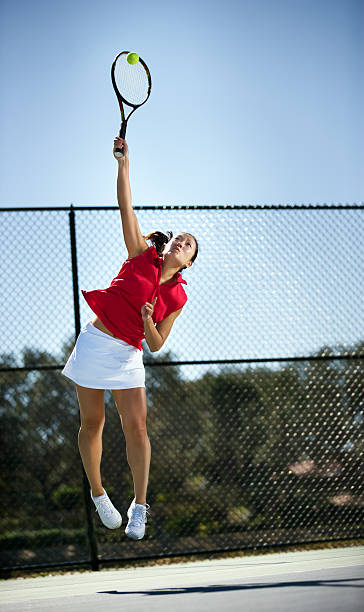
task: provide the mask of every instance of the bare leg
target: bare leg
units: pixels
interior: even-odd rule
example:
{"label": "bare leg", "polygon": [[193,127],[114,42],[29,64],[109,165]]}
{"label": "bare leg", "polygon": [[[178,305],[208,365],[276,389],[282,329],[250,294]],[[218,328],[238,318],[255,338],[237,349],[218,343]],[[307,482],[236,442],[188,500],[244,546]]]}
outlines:
{"label": "bare leg", "polygon": [[151,447],[146,425],[147,410],[145,388],[138,387],[134,389],[112,390],[113,395],[121,420],[122,426],[126,441],[127,459],[133,476],[135,499],[135,503],[140,504],[146,504],[146,498],[151,456]]}
{"label": "bare leg", "polygon": [[81,425],[78,436],[78,441],[79,449],[85,471],[89,481],[93,497],[101,496],[104,492],[101,481],[100,467],[102,452],[102,435],[105,419],[104,390],[87,388],[76,385],[78,400],[80,409]]}

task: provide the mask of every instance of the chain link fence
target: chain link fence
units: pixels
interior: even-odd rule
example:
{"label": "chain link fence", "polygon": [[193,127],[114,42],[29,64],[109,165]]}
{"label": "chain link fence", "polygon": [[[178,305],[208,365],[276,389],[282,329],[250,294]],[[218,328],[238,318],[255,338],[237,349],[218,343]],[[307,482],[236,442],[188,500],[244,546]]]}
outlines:
{"label": "chain link fence", "polygon": [[72,349],[78,329],[94,316],[79,291],[107,287],[126,257],[118,208],[112,207],[49,209],[2,209],[1,274],[2,279],[0,400],[1,420],[1,488],[3,503],[0,539],[2,569],[26,568],[90,563],[95,570],[101,562],[201,552],[233,550],[304,542],[356,538],[363,536],[364,510],[363,474],[364,368],[363,308],[364,298],[364,205],[338,206],[135,207],[143,234],[155,229],[191,232],[197,237],[201,249],[195,263],[184,275],[189,300],[161,352],[150,354],[144,342],[148,407],[148,431],[153,449],[147,500],[152,507],[145,538],[137,543],[125,537],[126,512],[133,497],[133,487],[120,420],[110,392],[105,392],[107,415],[103,439],[102,482],[123,517],[123,528],[112,532],[103,527],[92,507],[77,445],[79,418],[75,386],[59,373]]}

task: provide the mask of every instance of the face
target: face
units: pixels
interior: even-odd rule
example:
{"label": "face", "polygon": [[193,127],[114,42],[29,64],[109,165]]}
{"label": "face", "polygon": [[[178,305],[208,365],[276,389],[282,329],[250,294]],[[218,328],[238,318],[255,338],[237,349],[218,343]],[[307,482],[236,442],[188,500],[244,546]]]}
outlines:
{"label": "face", "polygon": [[178,267],[189,266],[193,263],[190,261],[194,254],[196,249],[196,245],[195,241],[192,236],[186,233],[179,233],[176,237],[172,239],[167,248],[166,255],[170,261],[173,259]]}

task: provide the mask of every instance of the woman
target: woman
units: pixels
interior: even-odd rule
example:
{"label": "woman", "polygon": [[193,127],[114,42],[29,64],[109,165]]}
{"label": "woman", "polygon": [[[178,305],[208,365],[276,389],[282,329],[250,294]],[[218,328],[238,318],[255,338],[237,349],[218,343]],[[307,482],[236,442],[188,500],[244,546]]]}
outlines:
{"label": "woman", "polygon": [[[146,427],[147,410],[145,388],[145,378],[141,342],[144,337],[151,352],[160,350],[166,340],[176,319],[181,313],[187,297],[181,284],[186,284],[179,271],[190,267],[197,256],[198,246],[196,239],[191,234],[182,233],[172,240],[160,232],[154,232],[145,237],[141,233],[137,219],[132,207],[129,177],[129,160],[128,145],[124,139],[115,138],[113,153],[118,162],[117,194],[128,257],[117,276],[108,288],[81,292],[96,316],[82,328],[74,348],[62,373],[75,382],[80,410],[81,424],[78,437],[80,455],[91,487],[90,494],[101,520],[106,527],[113,529],[120,527],[122,520],[102,486],[100,468],[102,449],[102,433],[105,420],[104,389],[111,389],[120,418],[126,441],[127,459],[132,473],[135,496],[128,510],[128,524],[124,532],[131,538],[140,540],[144,536],[147,511],[150,506],[146,502],[146,496],[150,464],[151,448]],[[120,158],[115,155],[116,149],[123,147],[124,155]],[[148,246],[146,239],[152,241],[152,246]]]}

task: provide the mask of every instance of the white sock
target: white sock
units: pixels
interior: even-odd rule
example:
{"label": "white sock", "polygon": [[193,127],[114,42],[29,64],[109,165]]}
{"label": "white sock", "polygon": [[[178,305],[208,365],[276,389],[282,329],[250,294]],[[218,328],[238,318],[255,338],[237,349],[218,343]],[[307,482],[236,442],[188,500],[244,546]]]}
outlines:
{"label": "white sock", "polygon": [[100,496],[94,497],[93,495],[92,498],[94,500],[98,500],[102,498],[106,497],[106,493],[104,489],[104,494],[103,494]]}

